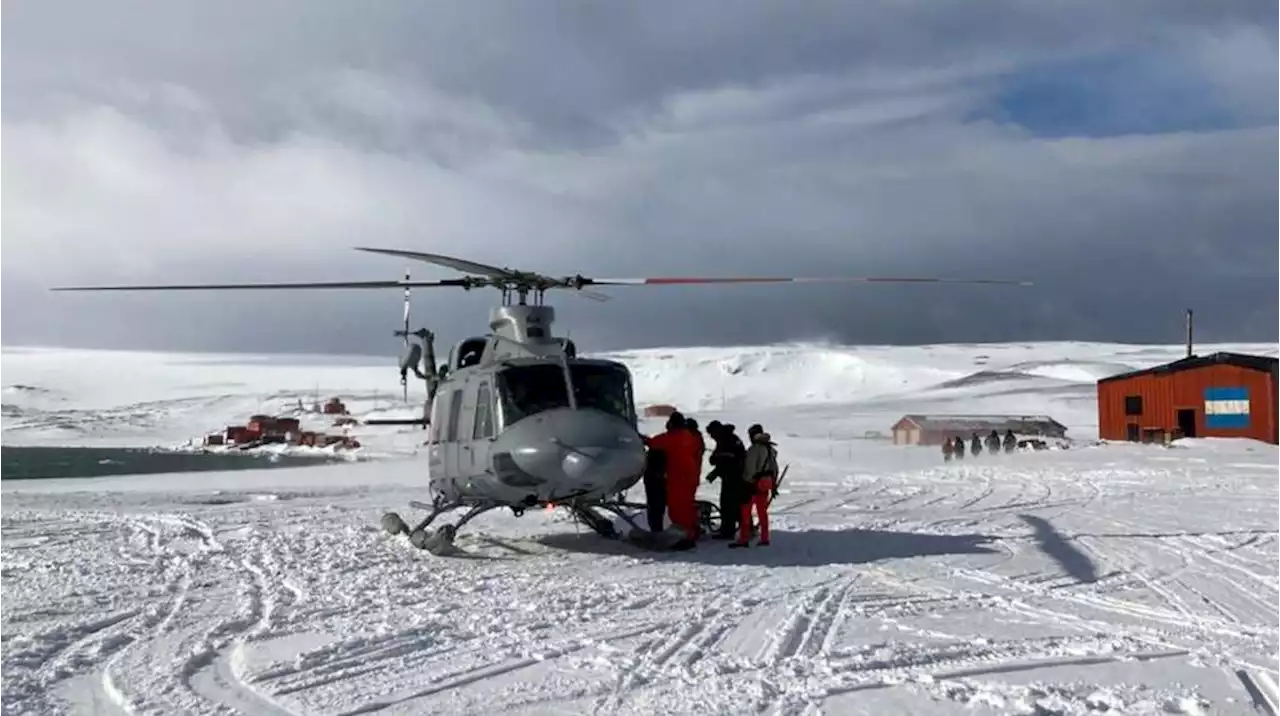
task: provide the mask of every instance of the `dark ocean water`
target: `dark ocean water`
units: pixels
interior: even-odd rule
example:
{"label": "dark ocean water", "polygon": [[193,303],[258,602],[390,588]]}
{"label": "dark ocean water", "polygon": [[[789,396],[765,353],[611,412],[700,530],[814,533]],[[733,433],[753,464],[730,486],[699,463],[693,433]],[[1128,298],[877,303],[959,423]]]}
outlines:
{"label": "dark ocean water", "polygon": [[0,476],[3,480],[84,477],[226,470],[269,469],[321,464],[329,460],[319,457],[277,457],[225,454],[184,454],[136,448],[48,447],[22,447],[0,446],[2,461]]}

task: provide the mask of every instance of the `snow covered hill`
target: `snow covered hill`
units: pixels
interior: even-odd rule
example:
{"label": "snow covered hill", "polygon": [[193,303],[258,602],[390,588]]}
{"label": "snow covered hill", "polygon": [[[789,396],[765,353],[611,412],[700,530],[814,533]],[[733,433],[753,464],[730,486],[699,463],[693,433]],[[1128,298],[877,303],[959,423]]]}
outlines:
{"label": "snow covered hill", "polygon": [[[389,429],[360,436],[373,452],[403,459],[275,470],[3,483],[1,578],[3,713],[476,714],[945,714],[1254,714],[1277,699],[1280,495],[1276,446],[1241,440],[1187,440],[1173,446],[1093,445],[942,463],[936,451],[861,439],[911,411],[1048,413],[1086,440],[1096,435],[1094,378],[1178,358],[1181,347],[1055,344],[889,347],[791,346],[631,351],[617,355],[634,370],[640,403],[672,402],[699,416],[767,424],[791,470],[774,507],[772,546],[738,551],[710,541],[687,553],[640,553],[584,532],[560,510],[481,516],[458,539],[470,558],[435,558],[379,531],[378,516],[420,497],[426,462],[412,453],[422,434]],[[391,406],[397,386],[393,359],[217,356],[4,349],[4,443],[175,444],[259,412],[337,394],[359,414]],[[1277,346],[1201,346],[1275,355]]]}

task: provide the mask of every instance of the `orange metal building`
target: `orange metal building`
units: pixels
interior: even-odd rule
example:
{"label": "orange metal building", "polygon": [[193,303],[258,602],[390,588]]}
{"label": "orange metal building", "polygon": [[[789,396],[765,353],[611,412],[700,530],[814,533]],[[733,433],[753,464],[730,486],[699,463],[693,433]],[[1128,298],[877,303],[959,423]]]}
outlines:
{"label": "orange metal building", "polygon": [[1280,443],[1277,415],[1277,358],[1221,352],[1206,356],[1192,356],[1156,367],[1103,378],[1097,382],[1100,438],[1107,440],[1158,441],[1180,437],[1247,437],[1275,444]]}

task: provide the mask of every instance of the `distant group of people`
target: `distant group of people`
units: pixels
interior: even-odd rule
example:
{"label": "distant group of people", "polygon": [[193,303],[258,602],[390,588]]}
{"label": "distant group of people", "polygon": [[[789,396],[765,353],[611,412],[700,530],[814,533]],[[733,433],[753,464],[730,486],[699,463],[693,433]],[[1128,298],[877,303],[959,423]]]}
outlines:
{"label": "distant group of people", "polygon": [[[1017,448],[1017,439],[1011,429],[1006,431],[1003,440],[996,430],[992,430],[985,438],[985,447],[988,453],[997,454],[1002,450],[1006,453],[1012,453]],[[966,451],[966,442],[961,436],[955,436],[944,441],[942,445],[942,449],[945,461],[964,458]],[[970,451],[973,456],[977,456],[983,452],[984,442],[975,431],[972,435],[970,445]]]}
{"label": "distant group of people", "polygon": [[[752,528],[752,510],[756,512],[760,524],[758,546],[769,546],[768,505],[776,494],[778,466],[776,445],[758,423],[748,428],[748,447],[735,433],[735,426],[713,420],[706,426],[706,433],[714,442],[709,461],[713,468],[706,478],[709,483],[720,479],[721,528],[712,538],[734,540],[728,547],[749,547]],[[700,480],[706,445],[696,420],[674,411],[668,418],[663,434],[644,438],[648,451],[644,480],[649,528],[655,534],[664,528],[664,513],[685,535],[673,547],[677,549],[690,549],[703,537],[695,494]]]}

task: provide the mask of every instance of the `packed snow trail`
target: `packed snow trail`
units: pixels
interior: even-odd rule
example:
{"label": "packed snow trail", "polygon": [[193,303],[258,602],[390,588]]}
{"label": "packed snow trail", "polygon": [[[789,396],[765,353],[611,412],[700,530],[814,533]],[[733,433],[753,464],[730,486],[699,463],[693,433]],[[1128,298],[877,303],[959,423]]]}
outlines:
{"label": "packed snow trail", "polygon": [[[1121,445],[993,456],[944,465],[930,451],[874,445],[832,448],[799,436],[783,444],[793,471],[775,505],[773,546],[736,551],[711,541],[688,553],[654,554],[598,538],[558,512],[484,516],[459,537],[463,558],[433,557],[379,531],[378,515],[421,495],[408,486],[422,465],[415,461],[262,472],[255,490],[216,489],[220,474],[4,485],[3,668],[5,714],[58,712],[307,714],[404,713],[882,713],[963,705],[990,712],[1254,713],[1250,683],[1272,684],[1277,666],[1277,487],[1273,446],[1202,440],[1177,449]],[[307,490],[272,489],[273,479],[295,483],[312,474]],[[901,467],[904,449],[916,464]]]}

